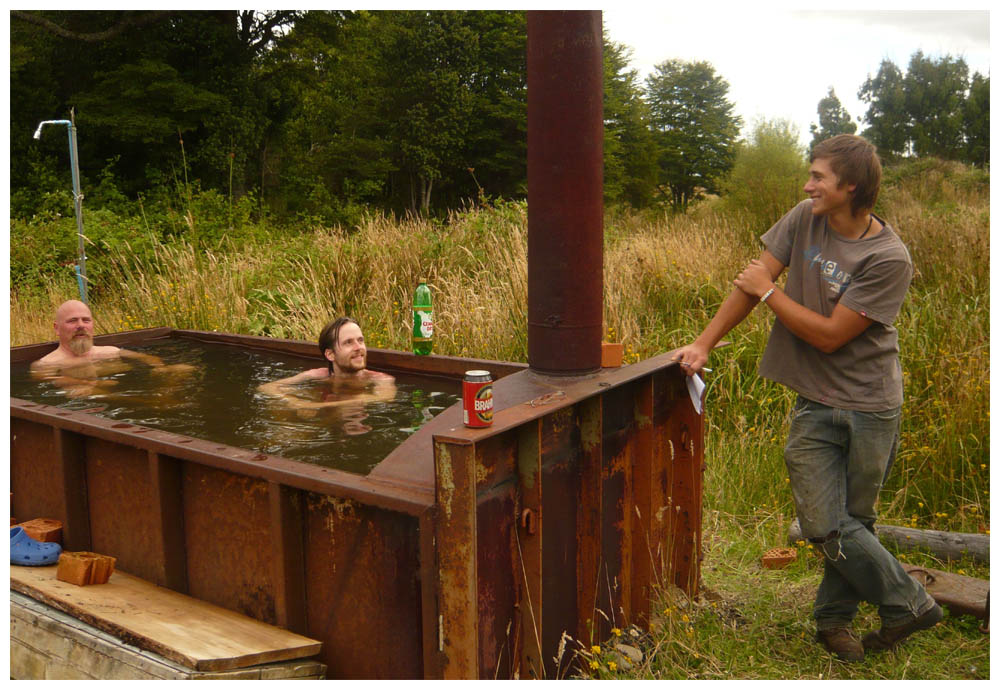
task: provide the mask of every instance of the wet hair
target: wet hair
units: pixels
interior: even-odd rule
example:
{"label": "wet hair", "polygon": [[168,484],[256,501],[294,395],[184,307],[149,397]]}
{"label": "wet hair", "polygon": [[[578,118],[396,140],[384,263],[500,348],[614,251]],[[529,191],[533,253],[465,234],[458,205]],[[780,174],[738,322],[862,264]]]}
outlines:
{"label": "wet hair", "polygon": [[856,185],[851,200],[851,210],[853,215],[857,215],[861,212],[873,209],[879,193],[882,171],[880,160],[875,146],[862,137],[848,134],[840,134],[818,143],[811,150],[810,163],[819,158],[828,160],[832,170],[837,177],[840,185],[851,184]]}
{"label": "wet hair", "polygon": [[347,316],[343,316],[327,324],[321,332],[318,341],[318,346],[326,361],[330,372],[333,373],[333,364],[330,360],[326,359],[325,352],[328,349],[336,352],[336,345],[339,340],[339,332],[343,326],[349,323],[353,323],[359,325],[357,321]]}

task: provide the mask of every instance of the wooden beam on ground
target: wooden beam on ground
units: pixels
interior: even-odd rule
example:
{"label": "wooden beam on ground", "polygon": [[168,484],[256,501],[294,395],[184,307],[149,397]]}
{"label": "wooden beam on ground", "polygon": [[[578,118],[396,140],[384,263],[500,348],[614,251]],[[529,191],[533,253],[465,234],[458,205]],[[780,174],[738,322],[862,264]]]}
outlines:
{"label": "wooden beam on ground", "polygon": [[947,606],[951,615],[962,614],[972,615],[981,619],[987,619],[988,607],[989,581],[958,574],[903,563],[903,568],[914,579],[921,583],[938,604]]}
{"label": "wooden beam on ground", "polygon": [[[932,530],[923,530],[898,526],[877,524],[876,533],[882,540],[893,544],[903,551],[912,551],[925,548],[938,558],[956,561],[968,556],[975,562],[989,564],[989,535],[970,533],[961,533]],[[790,525],[788,533],[788,540],[791,545],[802,539],[802,532],[797,517]]]}

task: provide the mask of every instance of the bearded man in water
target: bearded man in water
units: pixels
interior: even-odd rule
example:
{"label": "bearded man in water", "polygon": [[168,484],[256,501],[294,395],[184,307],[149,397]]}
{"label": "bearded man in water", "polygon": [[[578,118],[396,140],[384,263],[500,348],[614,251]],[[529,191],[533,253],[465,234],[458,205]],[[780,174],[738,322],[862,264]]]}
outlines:
{"label": "bearded man in water", "polygon": [[[372,401],[391,401],[396,395],[395,379],[391,375],[367,369],[367,350],[361,328],[357,322],[346,316],[329,323],[322,331],[318,340],[318,346],[326,361],[326,366],[308,370],[286,378],[260,385],[257,389],[262,393],[281,398],[292,407],[300,410],[338,407]],[[296,385],[310,380],[328,380],[332,389],[325,394],[323,401],[309,401],[292,393]]]}
{"label": "bearded man in water", "polygon": [[31,364],[30,369],[35,378],[49,381],[65,389],[70,397],[80,397],[93,394],[118,384],[115,380],[100,378],[131,368],[125,359],[137,360],[149,365],[156,374],[191,372],[195,367],[185,364],[167,365],[158,357],[113,346],[98,346],[93,343],[94,321],[89,307],[79,300],[68,300],[58,307],[53,325],[58,342],[56,349]]}

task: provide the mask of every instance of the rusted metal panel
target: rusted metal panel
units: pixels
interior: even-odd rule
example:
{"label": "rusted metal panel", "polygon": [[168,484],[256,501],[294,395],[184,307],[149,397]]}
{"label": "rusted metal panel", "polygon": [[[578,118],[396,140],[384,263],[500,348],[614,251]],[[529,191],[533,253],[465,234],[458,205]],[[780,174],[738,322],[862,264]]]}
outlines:
{"label": "rusted metal panel", "polygon": [[437,506],[437,529],[436,533],[438,576],[439,650],[442,654],[441,672],[444,679],[476,678],[479,674],[478,651],[477,569],[476,546],[477,532],[476,509],[476,450],[473,444],[464,445],[435,442],[434,450],[435,472],[435,502]]}
{"label": "rusted metal panel", "polygon": [[630,601],[631,527],[631,492],[630,479],[633,449],[630,443],[634,424],[630,384],[605,392],[603,401],[601,503],[602,558],[603,572],[598,591],[598,606],[608,618],[600,617],[598,628],[602,639],[609,635],[611,627],[620,625],[625,603]]}
{"label": "rusted metal panel", "polygon": [[76,487],[77,492],[86,494],[89,505],[89,522],[91,533],[91,549],[99,553],[111,555],[117,559],[116,567],[138,577],[153,581],[163,572],[162,553],[156,548],[153,535],[159,530],[159,515],[153,512],[154,500],[149,479],[148,455],[142,450],[96,438],[89,438],[85,445],[86,469],[86,487]]}
{"label": "rusted metal panel", "polygon": [[[54,488],[60,495],[63,508],[63,547],[70,551],[75,550],[93,550],[91,525],[89,517],[89,487],[87,479],[86,454],[86,437],[60,429],[53,429],[54,445],[54,454],[57,461],[57,469],[53,479],[57,482]],[[44,486],[52,481],[44,477],[38,477],[38,481]]]}
{"label": "rusted metal panel", "polygon": [[52,479],[61,476],[61,466],[55,450],[56,437],[51,426],[11,417],[10,491],[12,495],[11,515],[22,521],[43,517],[57,519],[66,524],[66,508],[62,492],[53,490]]}
{"label": "rusted metal panel", "polygon": [[598,622],[601,617],[597,614],[598,602],[598,592],[602,575],[602,532],[601,528],[603,431],[603,396],[595,396],[580,403],[579,413],[581,436],[581,448],[579,494],[576,528],[577,560],[576,566],[577,602],[576,638],[590,643],[596,639]]}
{"label": "rusted metal panel", "polygon": [[418,516],[433,503],[433,493],[430,487],[407,485],[373,478],[216,443],[137,425],[118,422],[86,414],[11,398],[11,416],[49,424],[54,428],[135,447],[243,475],[281,483],[298,489],[356,500]]}
{"label": "rusted metal panel", "polygon": [[542,534],[544,545],[542,556],[542,658],[545,664],[545,678],[565,677],[572,654],[565,654],[557,663],[556,659],[560,640],[564,632],[576,637],[577,607],[577,528],[582,457],[579,404],[549,414],[541,420],[542,470],[542,514],[547,517]]}
{"label": "rusted metal panel", "polygon": [[576,373],[600,369],[603,308],[603,111],[602,19],[600,11],[531,11],[527,13],[528,231],[528,360],[534,370],[557,373]]}
{"label": "rusted metal panel", "polygon": [[672,453],[672,459],[668,467],[667,484],[668,509],[666,513],[665,529],[668,537],[665,580],[694,595],[698,591],[701,554],[701,510],[703,463],[703,418],[695,412],[687,391],[685,375],[677,369],[673,369],[668,376],[664,377],[666,402],[656,413],[665,431]]}
{"label": "rusted metal panel", "polygon": [[542,505],[543,489],[540,425],[539,420],[524,425],[518,431],[518,487],[520,495],[520,513],[515,533],[523,583],[520,607],[522,638],[520,665],[520,677],[527,679],[541,679],[546,677],[542,643],[544,612],[546,604],[543,598],[542,571],[544,520]]}
{"label": "rusted metal panel", "polygon": [[437,589],[435,528],[437,511],[435,505],[418,517],[419,558],[420,622],[422,653],[422,678],[441,678],[443,673],[441,654],[438,649]]}
{"label": "rusted metal panel", "polygon": [[183,473],[184,519],[189,589],[191,595],[271,624],[276,624],[275,585],[272,569],[273,554],[272,550],[268,482],[192,463],[185,463]]}
{"label": "rusted metal panel", "polygon": [[477,503],[477,525],[481,526],[476,535],[479,679],[512,679],[519,670],[522,629],[519,610],[523,587],[516,543],[518,505],[513,482],[507,482],[478,494]]}
{"label": "rusted metal panel", "polygon": [[268,482],[272,547],[274,554],[275,606],[277,625],[303,635],[306,629],[304,526],[301,492],[274,482]]}
{"label": "rusted metal panel", "polygon": [[186,559],[186,548],[184,538],[182,482],[181,477],[181,460],[147,451],[148,460],[152,515],[155,523],[150,539],[155,555],[153,561],[159,568],[153,581],[157,584],[184,593],[188,591]]}
{"label": "rusted metal panel", "polygon": [[631,483],[632,505],[625,507],[630,514],[632,555],[631,564],[631,598],[629,602],[629,622],[644,625],[648,622],[650,602],[656,577],[653,554],[660,534],[654,528],[653,516],[661,504],[654,503],[654,469],[656,460],[653,447],[653,376],[633,384],[633,460],[631,468]]}
{"label": "rusted metal panel", "polygon": [[412,516],[377,508],[351,500],[312,494],[305,499],[306,518],[305,565],[307,616],[307,635],[322,642],[320,661],[328,665],[328,677],[353,679],[421,678],[424,674],[423,663],[424,657],[421,618],[421,584],[418,580],[420,547],[417,519]]}

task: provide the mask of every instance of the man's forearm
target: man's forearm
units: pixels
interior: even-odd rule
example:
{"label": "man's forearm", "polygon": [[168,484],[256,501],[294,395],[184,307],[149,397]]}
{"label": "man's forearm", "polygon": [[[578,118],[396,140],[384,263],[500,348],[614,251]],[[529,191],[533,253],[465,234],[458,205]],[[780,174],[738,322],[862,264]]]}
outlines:
{"label": "man's forearm", "polygon": [[696,345],[710,351],[716,346],[721,339],[744,320],[759,302],[759,299],[736,288],[729,295],[719,308],[716,314],[695,341]]}

